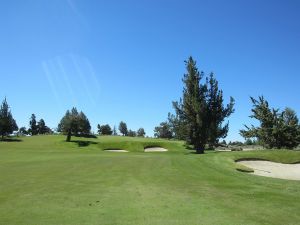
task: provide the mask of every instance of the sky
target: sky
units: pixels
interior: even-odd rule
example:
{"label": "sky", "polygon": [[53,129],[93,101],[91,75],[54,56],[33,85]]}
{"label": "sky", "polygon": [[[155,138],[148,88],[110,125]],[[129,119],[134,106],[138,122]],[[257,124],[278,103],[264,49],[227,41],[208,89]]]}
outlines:
{"label": "sky", "polygon": [[29,118],[33,112],[39,120],[43,118],[49,127],[55,128],[67,110],[76,107],[87,115],[95,133],[97,124],[118,125],[120,121],[125,121],[129,129],[136,130],[140,127],[145,127],[146,135],[153,136],[153,128],[166,119],[168,112],[173,112],[172,101],[179,100],[182,94],[182,78],[185,71],[185,60],[191,55],[197,62],[198,69],[206,74],[214,73],[224,94],[226,105],[231,95],[235,100],[235,113],[228,118],[230,126],[227,140],[244,140],[238,133],[244,124],[257,124],[250,117],[251,107],[250,96],[257,97],[263,94],[272,107],[283,109],[288,106],[294,109],[300,117],[300,87],[300,0],[250,0],[120,0],[38,0],[0,1],[0,102],[6,97],[19,127],[29,125]]}

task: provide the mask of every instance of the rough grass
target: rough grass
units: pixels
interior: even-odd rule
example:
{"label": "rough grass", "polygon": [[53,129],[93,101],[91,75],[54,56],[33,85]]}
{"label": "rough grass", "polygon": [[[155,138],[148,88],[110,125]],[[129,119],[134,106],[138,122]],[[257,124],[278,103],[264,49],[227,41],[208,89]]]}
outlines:
{"label": "rough grass", "polygon": [[[261,177],[239,172],[236,168],[235,160],[243,158],[259,158],[279,162],[291,163],[300,161],[300,152],[284,151],[227,152],[219,153],[211,151],[203,155],[197,155],[185,149],[182,142],[174,142],[152,139],[113,137],[102,137],[95,139],[73,138],[74,142],[68,143],[64,142],[65,137],[61,136],[24,137],[21,142],[0,142],[0,224],[140,224],[250,224],[297,224],[300,220],[300,182]],[[147,146],[159,146],[167,148],[169,152],[159,153],[144,153],[143,149]],[[125,149],[131,151],[125,154],[104,152],[103,149],[113,147]]]}

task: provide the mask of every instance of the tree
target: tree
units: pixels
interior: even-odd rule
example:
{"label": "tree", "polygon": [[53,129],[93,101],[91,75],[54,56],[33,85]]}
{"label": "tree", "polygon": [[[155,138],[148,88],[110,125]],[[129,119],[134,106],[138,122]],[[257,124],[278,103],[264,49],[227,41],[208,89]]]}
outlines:
{"label": "tree", "polygon": [[109,125],[109,124],[104,125],[100,126],[98,123],[98,133],[101,135],[112,135],[113,132],[110,126]]}
{"label": "tree", "polygon": [[[185,140],[186,139],[187,131],[187,126],[186,121],[185,121],[181,118],[184,116],[180,115],[179,116],[179,112],[176,112],[176,115],[169,113],[168,114],[168,120],[167,122],[170,126],[172,134],[173,135],[175,139],[181,140]],[[179,107],[179,104],[181,104],[182,100],[180,100],[180,103],[174,102],[173,101],[173,106],[175,107]]]}
{"label": "tree", "polygon": [[89,121],[83,112],[78,113],[77,109],[74,106],[71,111],[67,110],[65,115],[64,116],[61,120],[58,126],[58,131],[68,135],[66,141],[71,141],[71,137],[72,135],[81,136],[89,135],[91,127]]}
{"label": "tree", "polygon": [[2,138],[2,140],[5,138],[3,137],[13,133],[13,131],[17,131],[18,129],[18,127],[15,121],[9,108],[10,108],[5,98],[0,108],[0,134]]}
{"label": "tree", "polygon": [[184,86],[182,99],[178,102],[173,102],[173,106],[175,110],[176,115],[169,115],[169,120],[175,134],[175,137],[186,140],[188,144],[192,144],[198,154],[204,153],[205,144],[215,145],[220,138],[226,138],[229,126],[228,123],[222,126],[224,121],[233,111],[234,100],[230,97],[230,102],[225,108],[223,105],[223,92],[219,90],[217,81],[212,74],[206,80],[202,85],[201,81],[204,76],[203,72],[199,72],[195,62],[191,56],[186,62],[185,60],[187,72],[184,76],[183,79]]}
{"label": "tree", "polygon": [[136,132],[130,129],[129,128],[128,135],[128,136],[132,137],[136,137],[137,136]]}
{"label": "tree", "polygon": [[42,119],[40,119],[37,126],[38,128],[38,134],[48,134],[52,133],[52,130],[47,126],[46,125],[44,120]]}
{"label": "tree", "polygon": [[211,73],[209,78],[206,79],[206,83],[208,87],[207,103],[208,109],[208,114],[207,116],[209,124],[208,131],[208,143],[211,149],[218,144],[220,138],[225,138],[229,130],[229,121],[223,126],[224,120],[231,115],[234,111],[233,107],[234,105],[234,99],[230,96],[230,102],[224,108],[223,101],[223,91],[219,89],[218,82],[214,77],[213,73]]}
{"label": "tree", "polygon": [[97,126],[98,131],[97,132],[100,136],[101,133],[101,125],[99,123]]}
{"label": "tree", "polygon": [[158,138],[164,138],[171,139],[173,136],[170,124],[167,122],[161,122],[159,126],[155,127],[154,132],[154,136]]}
{"label": "tree", "polygon": [[19,130],[19,134],[22,135],[28,135],[28,131],[27,131],[26,127],[21,127]]}
{"label": "tree", "polygon": [[298,119],[296,113],[292,109],[288,108],[281,112],[280,113],[279,109],[270,108],[268,101],[265,100],[263,96],[260,96],[258,100],[257,100],[252,97],[250,98],[253,105],[252,114],[249,118],[254,118],[258,120],[261,126],[255,127],[253,125],[249,127],[245,125],[246,130],[240,130],[240,133],[245,139],[250,138],[257,138],[258,142],[262,144],[265,148],[288,148],[290,149],[296,147],[300,142],[300,128]]}
{"label": "tree", "polygon": [[117,136],[117,133],[116,126],[114,126],[113,131],[113,136]]}
{"label": "tree", "polygon": [[128,131],[127,126],[125,122],[121,121],[119,125],[119,129],[120,133],[124,136],[127,136],[128,135]]}
{"label": "tree", "polygon": [[32,135],[37,135],[38,133],[38,128],[36,120],[36,118],[35,114],[32,114],[30,120],[29,124],[30,126],[29,130]]}
{"label": "tree", "polygon": [[78,123],[78,133],[77,131],[76,135],[83,136],[88,136],[90,133],[91,127],[88,119],[85,114],[81,111],[79,114]]}
{"label": "tree", "polygon": [[145,134],[144,128],[139,128],[137,131],[137,136],[140,137],[144,137],[146,133]]}

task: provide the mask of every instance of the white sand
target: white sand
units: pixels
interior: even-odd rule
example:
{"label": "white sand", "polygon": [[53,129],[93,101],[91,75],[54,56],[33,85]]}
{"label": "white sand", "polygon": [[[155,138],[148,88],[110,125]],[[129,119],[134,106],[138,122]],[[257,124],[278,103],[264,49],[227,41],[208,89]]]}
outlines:
{"label": "white sand", "polygon": [[253,169],[254,171],[253,175],[265,176],[269,177],[285,179],[294,180],[300,180],[300,164],[285,164],[266,161],[259,160],[255,160],[251,161],[245,160],[246,161],[241,161],[237,162],[237,163]]}
{"label": "white sand", "polygon": [[108,149],[103,151],[112,152],[129,152],[127,150],[117,149]]}
{"label": "white sand", "polygon": [[159,147],[148,147],[150,148],[145,148],[145,150],[143,151],[148,152],[164,152],[169,151],[167,149]]}

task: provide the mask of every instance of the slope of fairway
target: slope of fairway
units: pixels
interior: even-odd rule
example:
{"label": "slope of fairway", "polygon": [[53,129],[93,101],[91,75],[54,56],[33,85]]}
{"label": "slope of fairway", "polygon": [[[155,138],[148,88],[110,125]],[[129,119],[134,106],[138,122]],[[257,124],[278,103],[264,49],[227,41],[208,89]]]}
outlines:
{"label": "slope of fairway", "polygon": [[[273,224],[296,224],[300,219],[300,182],[255,176],[237,171],[234,160],[242,158],[261,158],[281,162],[294,162],[300,160],[300,152],[286,151],[265,151],[216,153],[212,152],[202,155],[198,155],[191,153],[183,147],[183,143],[152,139],[113,137],[102,137],[94,139],[73,138],[74,142],[66,143],[63,136],[39,136],[23,138],[21,142],[0,142],[0,224],[137,224]],[[143,149],[148,146],[163,147],[170,151],[162,153],[144,153]],[[107,148],[113,148],[129,150],[125,155],[102,151]]]}

